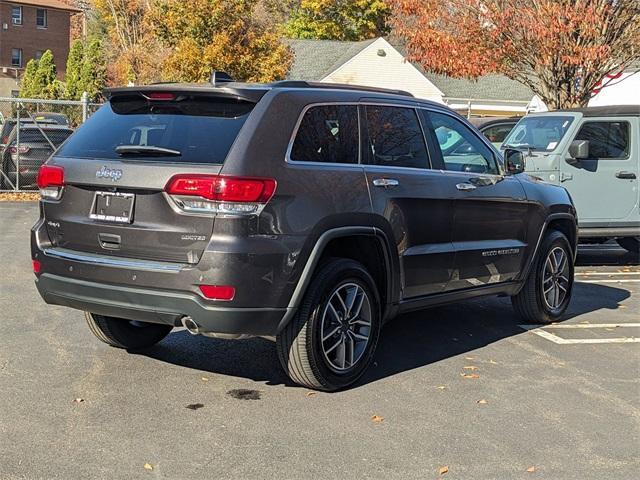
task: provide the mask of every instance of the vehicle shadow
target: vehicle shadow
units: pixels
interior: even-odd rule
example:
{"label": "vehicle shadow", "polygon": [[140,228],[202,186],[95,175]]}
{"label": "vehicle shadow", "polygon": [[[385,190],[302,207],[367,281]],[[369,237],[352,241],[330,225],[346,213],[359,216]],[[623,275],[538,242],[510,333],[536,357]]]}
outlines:
{"label": "vehicle shadow", "polygon": [[578,249],[578,253],[576,261],[576,266],[581,266],[585,267],[592,266],[636,266],[640,265],[640,255],[628,251],[620,247],[614,242],[608,242],[605,244],[597,245],[580,245]]}
{"label": "vehicle shadow", "polygon": [[[518,325],[523,323],[514,313],[509,298],[489,298],[472,300],[403,315],[386,325],[383,329],[374,362],[356,386],[361,386],[384,378],[431,364],[447,358],[467,353],[512,336],[519,335],[526,331]],[[173,333],[158,345],[141,354],[168,363],[206,372],[249,379],[271,385],[295,386],[281,370],[274,343],[268,340],[259,338],[244,340],[221,340],[192,335],[182,329]],[[577,282],[574,288],[574,295],[565,320],[586,313],[602,309],[614,310],[631,294],[626,290],[610,286]]]}

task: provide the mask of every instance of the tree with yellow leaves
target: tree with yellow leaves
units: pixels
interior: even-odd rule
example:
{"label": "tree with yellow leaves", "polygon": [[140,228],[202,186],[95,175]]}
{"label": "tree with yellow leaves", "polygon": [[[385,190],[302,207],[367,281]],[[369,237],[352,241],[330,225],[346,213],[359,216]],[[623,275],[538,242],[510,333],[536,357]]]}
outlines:
{"label": "tree with yellow leaves", "polygon": [[276,32],[252,20],[252,15],[258,0],[191,0],[187,2],[179,0],[157,0],[152,5],[148,15],[149,26],[162,46],[167,48],[168,54],[163,63],[162,75],[165,80],[191,82],[206,81],[213,70],[225,71],[235,79],[252,82],[266,82],[284,78],[291,64],[292,56],[287,46],[281,43]]}

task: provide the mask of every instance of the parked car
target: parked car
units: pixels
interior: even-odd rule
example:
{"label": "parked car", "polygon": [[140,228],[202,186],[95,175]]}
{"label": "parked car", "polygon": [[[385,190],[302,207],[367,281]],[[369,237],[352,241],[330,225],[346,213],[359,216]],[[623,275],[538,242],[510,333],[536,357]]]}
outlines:
{"label": "parked car", "polygon": [[[403,312],[484,295],[510,295],[516,310],[529,324],[560,320],[571,298],[576,247],[576,212],[565,189],[523,175],[523,152],[509,150],[506,170],[499,153],[468,122],[447,107],[395,91],[340,85],[286,81],[263,85],[215,81],[212,85],[165,84],[109,90],[107,101],[40,170],[41,216],[32,231],[32,255],[38,290],[46,302],[84,310],[90,330],[104,343],[126,349],[147,348],[162,340],[174,327],[184,326],[190,333],[222,338],[275,337],[280,363],[295,383],[330,392],[353,384],[371,363],[383,323]],[[473,147],[459,153],[457,136]]]}
{"label": "parked car", "polygon": [[471,118],[470,121],[497,149],[500,149],[506,137],[518,122],[520,117],[482,117],[478,118]]}
{"label": "parked car", "polygon": [[[42,124],[51,124],[69,126],[69,120],[67,116],[61,113],[47,112],[40,112],[38,113],[34,113],[30,116],[21,116],[20,120],[21,124],[31,124],[35,123]],[[0,147],[4,148],[8,141],[9,136],[17,123],[17,118],[9,118],[4,120],[0,132]]]}
{"label": "parked car", "polygon": [[599,107],[531,114],[521,119],[505,141],[504,146],[525,149],[529,152],[526,161],[527,171],[548,182],[564,186],[572,196],[578,212],[580,237],[586,241],[616,239],[621,246],[631,252],[640,253],[640,187],[638,178],[640,174],[640,105]]}
{"label": "parked car", "polygon": [[19,169],[19,185],[21,189],[37,188],[36,180],[39,167],[43,164],[59,145],[63,143],[73,132],[71,128],[59,125],[26,123],[28,124],[21,125],[18,139],[18,129],[14,127],[7,140],[7,144],[2,153],[2,188],[7,189],[16,186],[16,174]]}

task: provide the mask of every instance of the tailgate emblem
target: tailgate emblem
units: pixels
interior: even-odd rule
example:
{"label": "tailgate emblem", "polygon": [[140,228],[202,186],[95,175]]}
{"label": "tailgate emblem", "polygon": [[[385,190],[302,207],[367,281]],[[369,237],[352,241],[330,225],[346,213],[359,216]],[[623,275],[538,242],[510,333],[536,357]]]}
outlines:
{"label": "tailgate emblem", "polygon": [[106,166],[102,166],[101,169],[97,170],[96,175],[97,178],[110,178],[114,182],[119,180],[123,175],[122,170],[118,169],[111,169]]}

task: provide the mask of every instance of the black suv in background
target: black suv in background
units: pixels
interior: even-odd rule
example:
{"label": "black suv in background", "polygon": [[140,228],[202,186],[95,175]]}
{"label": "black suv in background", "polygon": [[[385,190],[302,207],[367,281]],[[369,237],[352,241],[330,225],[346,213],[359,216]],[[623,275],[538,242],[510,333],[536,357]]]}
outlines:
{"label": "black suv in background", "polygon": [[192,333],[216,337],[275,336],[280,360],[292,380],[314,389],[335,390],[354,383],[371,362],[383,323],[400,313],[483,295],[510,295],[519,314],[529,323],[558,321],[570,302],[576,246],[576,212],[566,191],[520,173],[524,167],[522,152],[506,151],[507,170],[495,148],[463,119],[447,108],[397,91],[289,81],[260,85],[218,81],[204,85],[167,84],[110,90],[108,103],[90,118],[40,170],[41,215],[32,232],[32,255],[38,290],[46,302],[84,310],[91,331],[106,344],[127,349],[149,348],[180,324]]}

